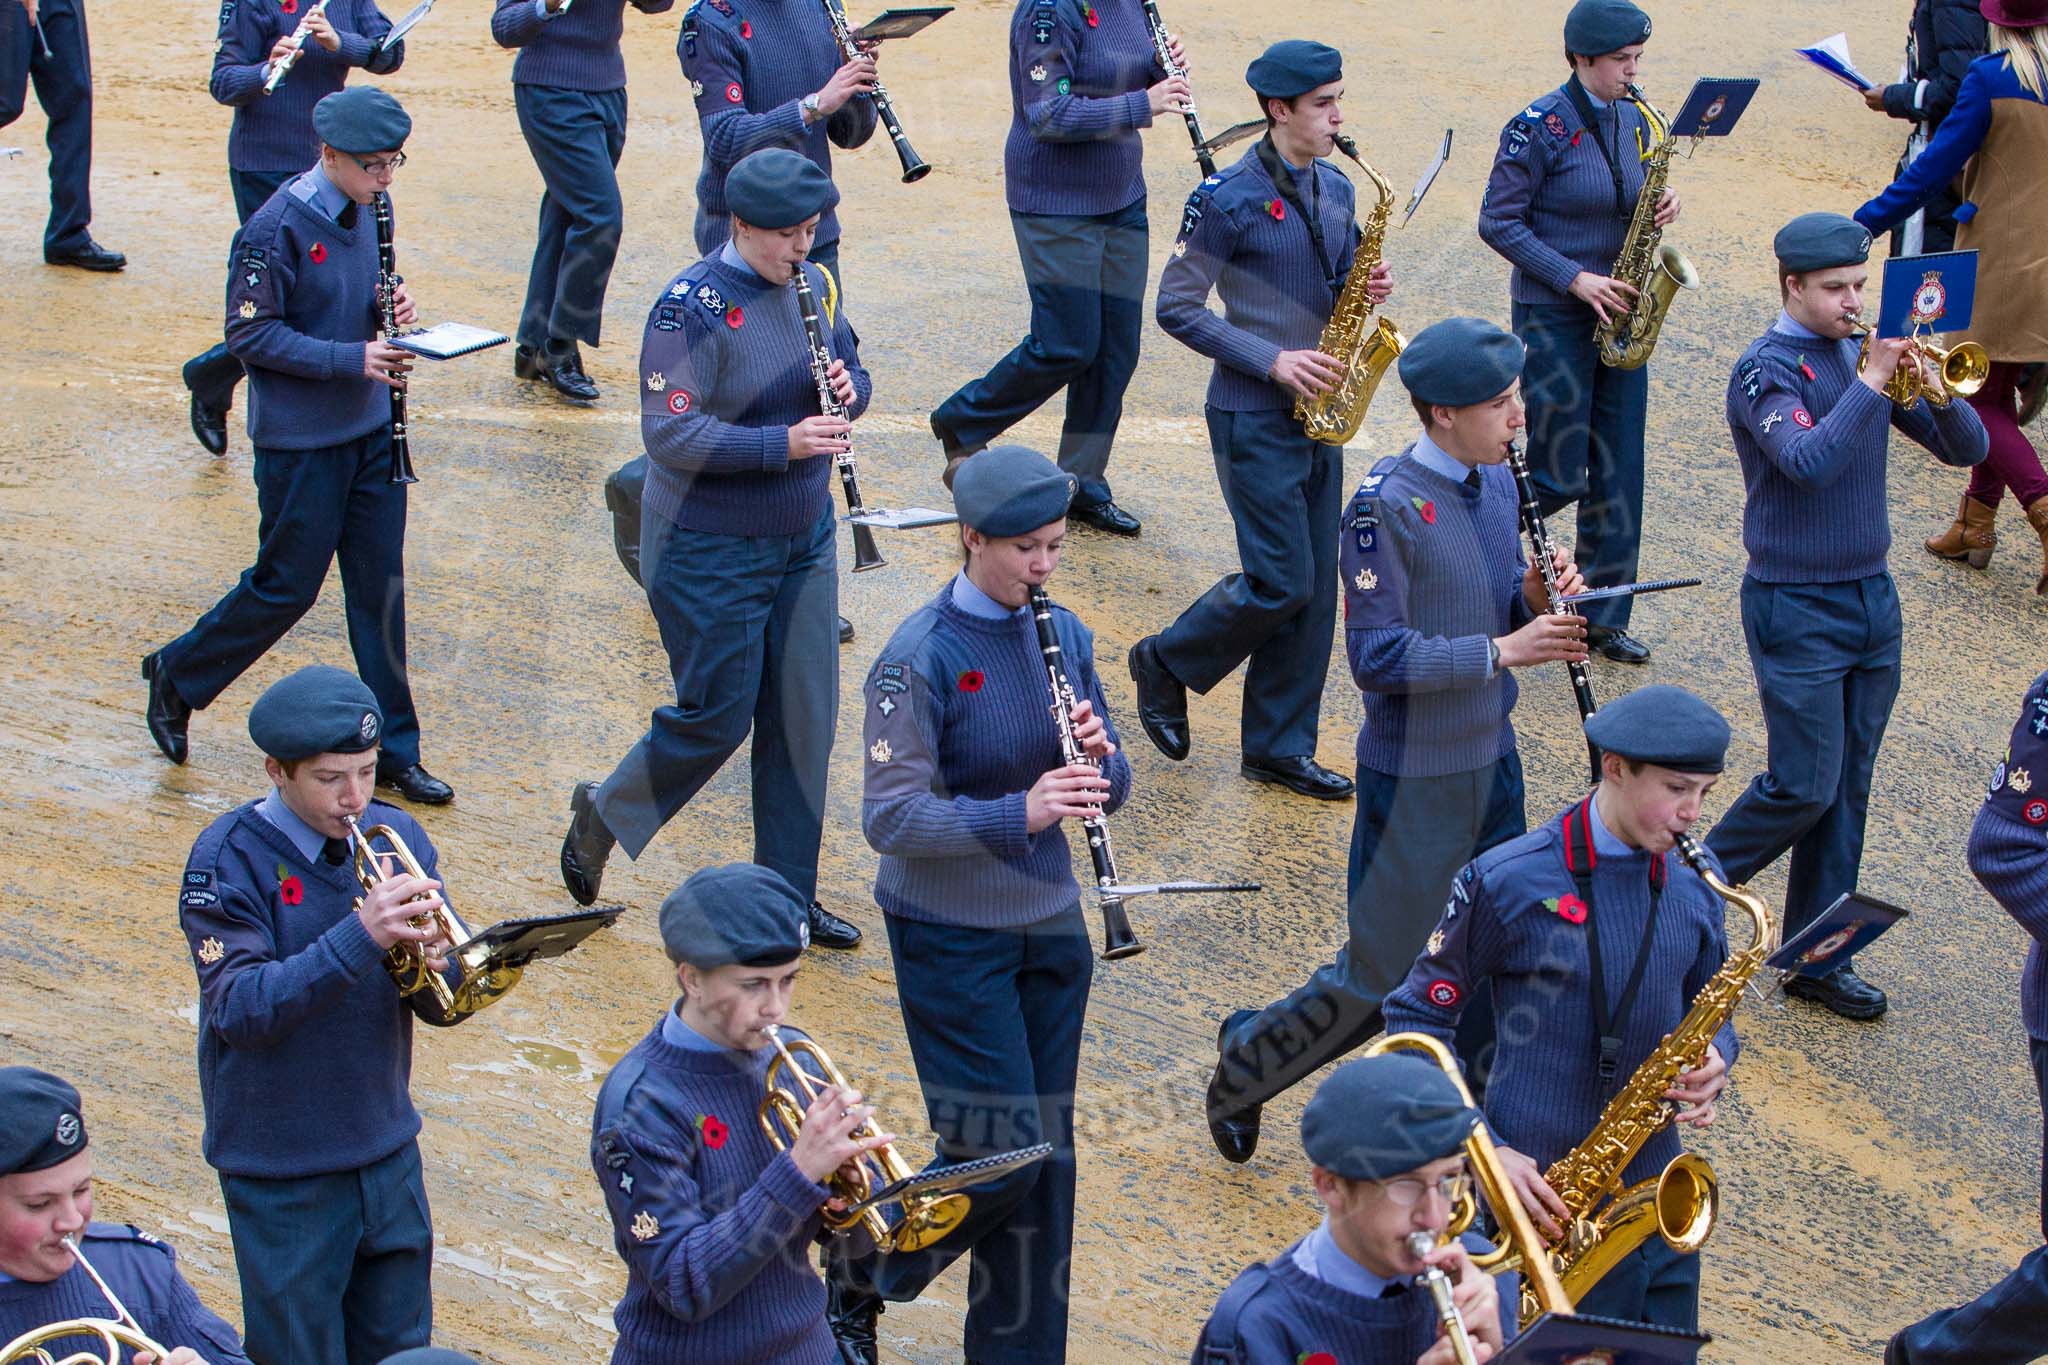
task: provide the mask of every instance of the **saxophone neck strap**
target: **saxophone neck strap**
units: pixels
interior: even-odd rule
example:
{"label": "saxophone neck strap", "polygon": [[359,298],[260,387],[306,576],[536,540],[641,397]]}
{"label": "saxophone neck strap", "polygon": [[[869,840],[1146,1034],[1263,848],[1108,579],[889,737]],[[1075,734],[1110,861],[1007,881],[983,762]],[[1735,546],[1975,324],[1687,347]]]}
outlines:
{"label": "saxophone neck strap", "polygon": [[1260,164],[1273,183],[1282,201],[1306,224],[1319,266],[1334,296],[1338,289],[1337,275],[1327,250],[1320,218],[1320,192],[1313,159],[1309,167],[1310,188],[1314,199],[1313,209],[1303,201],[1292,170],[1278,153],[1269,133],[1256,144],[1255,151]]}
{"label": "saxophone neck strap", "polygon": [[[1602,121],[1575,72],[1567,81],[1565,89],[1585,129],[1592,133],[1592,140],[1608,166],[1612,179],[1615,215],[1619,218],[1629,218],[1633,215],[1626,201],[1624,183],[1617,147],[1610,145],[1609,139],[1603,136]],[[1619,121],[1618,102],[1608,107],[1615,112],[1614,142],[1618,143]]]}
{"label": "saxophone neck strap", "polygon": [[1563,825],[1565,861],[1585,910],[1591,1000],[1597,1037],[1599,1074],[1603,1086],[1611,1090],[1620,1070],[1622,1035],[1633,1009],[1653,944],[1665,881],[1665,862],[1662,854],[1651,857],[1648,872],[1650,907],[1631,970],[1617,1004],[1610,1010],[1604,967],[1601,922],[1594,899],[1593,873],[1598,861],[1591,826],[1591,796],[1565,814]]}

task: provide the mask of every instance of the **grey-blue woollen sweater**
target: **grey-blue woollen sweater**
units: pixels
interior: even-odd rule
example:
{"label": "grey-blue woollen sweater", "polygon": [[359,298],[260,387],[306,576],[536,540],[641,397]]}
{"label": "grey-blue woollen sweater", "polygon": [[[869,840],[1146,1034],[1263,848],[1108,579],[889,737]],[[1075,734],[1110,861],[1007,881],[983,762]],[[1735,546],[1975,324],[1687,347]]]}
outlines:
{"label": "grey-blue woollen sweater", "polygon": [[295,181],[284,184],[238,231],[231,245],[224,332],[227,349],[244,363],[249,379],[248,435],[254,446],[284,449],[313,449],[353,441],[390,422],[389,390],[362,374],[366,343],[377,335],[380,324],[376,293],[379,268],[374,217],[370,206],[358,205],[353,226],[344,228],[294,192]]}
{"label": "grey-blue woollen sweater", "polygon": [[1511,669],[1489,669],[1490,642],[1528,621],[1513,475],[1503,466],[1482,467],[1477,494],[1415,461],[1411,447],[1379,463],[1355,494],[1340,524],[1340,572],[1343,579],[1346,651],[1354,679],[1365,695],[1365,715],[1355,750],[1360,765],[1391,776],[1438,776],[1481,769],[1512,751],[1516,742],[1510,717],[1519,689]]}
{"label": "grey-blue woollen sweater", "polygon": [[[878,121],[872,98],[854,97],[828,117],[805,126],[800,101],[823,87],[843,62],[819,0],[719,0],[716,4],[693,3],[679,31],[677,53],[698,113],[705,150],[696,189],[695,242],[707,257],[730,237],[731,216],[724,185],[731,168],[751,152],[774,146],[800,151],[830,176],[833,146],[855,149],[870,141]],[[814,235],[815,249],[839,242],[841,231],[835,207],[824,210]]]}
{"label": "grey-blue woollen sweater", "polygon": [[[1463,1006],[1480,982],[1491,980],[1498,1031],[1497,1050],[1484,1107],[1495,1138],[1547,1168],[1587,1137],[1607,1102],[1678,1023],[1728,955],[1723,902],[1673,854],[1663,856],[1665,883],[1654,941],[1622,1039],[1614,1085],[1604,1087],[1598,1075],[1598,1045],[1590,994],[1589,934],[1596,919],[1602,926],[1603,965],[1609,1001],[1619,1003],[1649,916],[1651,855],[1599,856],[1592,872],[1593,908],[1576,924],[1560,910],[1577,889],[1564,857],[1563,811],[1536,829],[1480,855],[1457,875],[1436,932],[1383,1007],[1387,1032],[1424,1031],[1452,1047]],[[1654,1176],[1681,1150],[1679,1133],[1668,1125],[1647,1142],[1623,1174],[1629,1183]],[[1734,1029],[1724,1024],[1713,1041],[1732,1066],[1739,1050]]]}
{"label": "grey-blue woollen sweater", "polygon": [[828,1365],[839,1358],[825,1318],[825,1287],[807,1259],[828,1190],[805,1177],[790,1156],[771,1147],[757,1119],[767,1064],[762,1054],[683,1049],[663,1039],[659,1022],[606,1076],[594,1111],[590,1159],[614,1227],[614,1246],[629,1271],[625,1292],[613,1314],[619,1335],[612,1365]]}
{"label": "grey-blue woollen sweater", "polygon": [[[792,535],[812,526],[829,506],[834,460],[828,456],[789,461],[788,427],[821,413],[797,297],[789,283],[770,283],[749,268],[712,259],[694,265],[671,281],[649,314],[641,355],[642,440],[650,461],[645,508],[686,529],[736,536]],[[855,386],[854,417],[866,410],[872,380],[859,362],[856,337],[842,306],[829,330],[828,350],[846,362]],[[822,322],[826,292],[822,270],[805,264]]]}
{"label": "grey-blue woollen sweater", "polygon": [[1045,215],[1093,216],[1116,212],[1144,197],[1142,130],[1153,123],[1147,88],[1162,79],[1140,0],[1019,0],[1011,21],[1009,75],[1014,112],[1004,151],[1006,198],[1011,211]]}
{"label": "grey-blue woollen sweater", "polygon": [[[511,74],[514,83],[596,92],[622,89],[626,84],[626,69],[620,45],[623,34],[625,0],[576,0],[568,11],[543,20],[532,0],[497,0],[491,19],[492,37],[503,47],[520,49]],[[650,14],[668,11],[675,0],[630,0],[637,9]]]}
{"label": "grey-blue woollen sweater", "polygon": [[[1647,149],[1647,128],[1639,109],[1626,99],[1596,113],[1596,128],[1586,126],[1563,86],[1536,99],[1505,125],[1481,205],[1477,231],[1484,241],[1513,265],[1511,296],[1515,302],[1541,304],[1577,303],[1566,291],[1578,273],[1611,274],[1646,177],[1638,151]],[[1610,147],[1619,146],[1616,162],[1622,175],[1622,212],[1617,213],[1613,172],[1595,139],[1596,132]]]}
{"label": "grey-blue woollen sweater", "polygon": [[1970,466],[1985,458],[1989,440],[1975,410],[1961,400],[1939,410],[1922,401],[1904,411],[1856,379],[1860,343],[1854,338],[1832,341],[1773,328],[1744,351],[1727,386],[1726,416],[1747,486],[1742,529],[1750,578],[1777,583],[1850,582],[1885,571],[1890,541],[1886,479],[1889,428],[1895,427],[1949,465]]}
{"label": "grey-blue woollen sweater", "polygon": [[[1041,775],[1062,765],[1045,666],[1029,611],[999,620],[973,616],[954,604],[949,585],[896,629],[865,681],[862,831],[881,857],[874,894],[884,912],[910,919],[997,930],[1032,924],[1064,911],[1079,898],[1065,821],[1032,835],[1026,829],[1026,793]],[[1091,634],[1069,610],[1055,606],[1054,620],[1075,697],[1091,701],[1118,750],[1106,762],[1110,791],[1104,810],[1113,814],[1129,795],[1132,778],[1094,666]]]}
{"label": "grey-blue woollen sweater", "polygon": [[391,30],[391,23],[370,0],[330,0],[324,13],[338,35],[340,47],[332,54],[310,37],[284,80],[267,96],[262,89],[269,73],[269,55],[279,39],[295,31],[303,14],[287,14],[279,5],[259,0],[224,3],[209,85],[213,99],[235,109],[228,145],[229,167],[239,171],[282,172],[305,170],[319,160],[320,142],[312,127],[312,109],[320,99],[343,88],[351,68],[360,67],[377,76],[396,71],[404,59],[404,40],[372,56],[373,45]]}
{"label": "grey-blue woollen sweater", "polygon": [[2029,935],[2030,942],[2022,978],[2022,1012],[2029,1035],[2048,1042],[2048,934],[2048,783],[2048,685],[2048,671],[2030,684],[2004,758],[1992,773],[1990,790],[1972,826],[1967,853],[1969,868],[1986,889]]}

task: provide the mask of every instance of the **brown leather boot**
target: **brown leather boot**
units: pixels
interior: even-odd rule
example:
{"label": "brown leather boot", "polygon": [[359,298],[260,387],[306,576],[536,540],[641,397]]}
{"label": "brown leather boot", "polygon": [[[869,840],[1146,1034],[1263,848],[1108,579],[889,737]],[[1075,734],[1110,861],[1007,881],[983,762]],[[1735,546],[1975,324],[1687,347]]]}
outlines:
{"label": "brown leather boot", "polygon": [[[1995,508],[1965,495],[1961,500],[1956,518],[1946,532],[1924,541],[1924,548],[1931,554],[1944,559],[1966,561],[1971,568],[1982,570],[1988,565],[1996,544]],[[2048,499],[2043,499],[2043,506],[2048,508]]]}
{"label": "brown leather boot", "polygon": [[2027,518],[2042,542],[2044,562],[2043,571],[2036,582],[2035,593],[2048,596],[2048,497],[2044,497],[2025,507]]}

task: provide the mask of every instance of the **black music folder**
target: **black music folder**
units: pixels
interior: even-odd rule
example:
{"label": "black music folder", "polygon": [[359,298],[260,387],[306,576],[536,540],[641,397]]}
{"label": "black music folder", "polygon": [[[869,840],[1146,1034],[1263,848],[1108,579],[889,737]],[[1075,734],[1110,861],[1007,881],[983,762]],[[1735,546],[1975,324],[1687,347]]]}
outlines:
{"label": "black music folder", "polygon": [[849,37],[856,43],[879,42],[884,40],[905,38],[914,35],[951,12],[954,7],[949,5],[922,7],[892,8],[850,33]]}
{"label": "black music folder", "polygon": [[513,919],[496,923],[474,935],[460,950],[465,953],[480,947],[491,968],[522,967],[537,959],[563,956],[593,934],[614,924],[624,913],[623,907],[607,907],[549,916]]}
{"label": "black music folder", "polygon": [[1712,1339],[1708,1334],[1592,1316],[1544,1314],[1523,1331],[1494,1360],[1496,1365],[1577,1365],[1581,1362],[1598,1362],[1602,1365],[1694,1365],[1701,1347]]}

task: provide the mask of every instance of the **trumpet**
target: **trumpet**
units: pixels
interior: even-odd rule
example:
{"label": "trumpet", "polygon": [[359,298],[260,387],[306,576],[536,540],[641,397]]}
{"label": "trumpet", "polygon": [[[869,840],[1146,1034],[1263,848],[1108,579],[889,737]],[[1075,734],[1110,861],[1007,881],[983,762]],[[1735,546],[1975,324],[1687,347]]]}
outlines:
{"label": "trumpet", "polygon": [[[66,1236],[61,1240],[104,1296],[115,1313],[114,1319],[78,1318],[49,1323],[20,1336],[0,1348],[0,1365],[121,1365],[121,1348],[125,1346],[133,1353],[154,1355],[159,1364],[171,1354],[169,1349],[150,1338],[83,1254],[74,1238]],[[44,1348],[63,1339],[81,1336],[98,1338],[98,1346],[105,1354],[95,1354],[91,1348],[74,1351],[59,1358]]]}
{"label": "trumpet", "polygon": [[293,46],[284,56],[273,63],[263,85],[263,90],[266,95],[273,93],[297,63],[311,37],[310,22],[315,15],[324,16],[328,0],[316,0],[294,31],[292,38]]}
{"label": "trumpet", "polygon": [[[1923,396],[1933,406],[1945,409],[1958,395],[1966,399],[1980,390],[1988,377],[1990,365],[1988,354],[1980,344],[1966,341],[1948,349],[1934,344],[1925,332],[1910,337],[1910,345],[1883,391],[1897,406],[1910,407]],[[1859,372],[1868,362],[1875,328],[1864,328],[1857,366]],[[1923,361],[1939,375],[1939,383],[1929,384],[1914,360]],[[1851,319],[1861,326],[1860,315]]]}
{"label": "trumpet", "polygon": [[[386,954],[385,965],[402,996],[410,997],[423,991],[430,993],[435,1006],[427,1016],[429,1023],[451,1025],[491,1004],[511,990],[523,974],[523,967],[490,966],[484,953],[463,951],[473,936],[446,905],[413,917],[410,922],[415,928],[432,928],[449,946],[448,957],[462,969],[455,986],[429,966],[422,943],[409,940],[398,941]],[[354,873],[366,897],[384,879],[380,859],[393,858],[412,876],[424,879],[428,876],[400,835],[386,824],[362,828],[352,815],[344,818],[352,848]],[[381,852],[374,844],[380,838],[386,845]]]}
{"label": "trumpet", "polygon": [[[1455,1303],[1452,1286],[1447,1275],[1438,1267],[1428,1265],[1417,1279],[1430,1294],[1458,1365],[1477,1365],[1477,1359],[1469,1332]],[[1438,1242],[1427,1233],[1418,1231],[1410,1234],[1406,1240],[1410,1253],[1420,1258],[1435,1248]]]}

